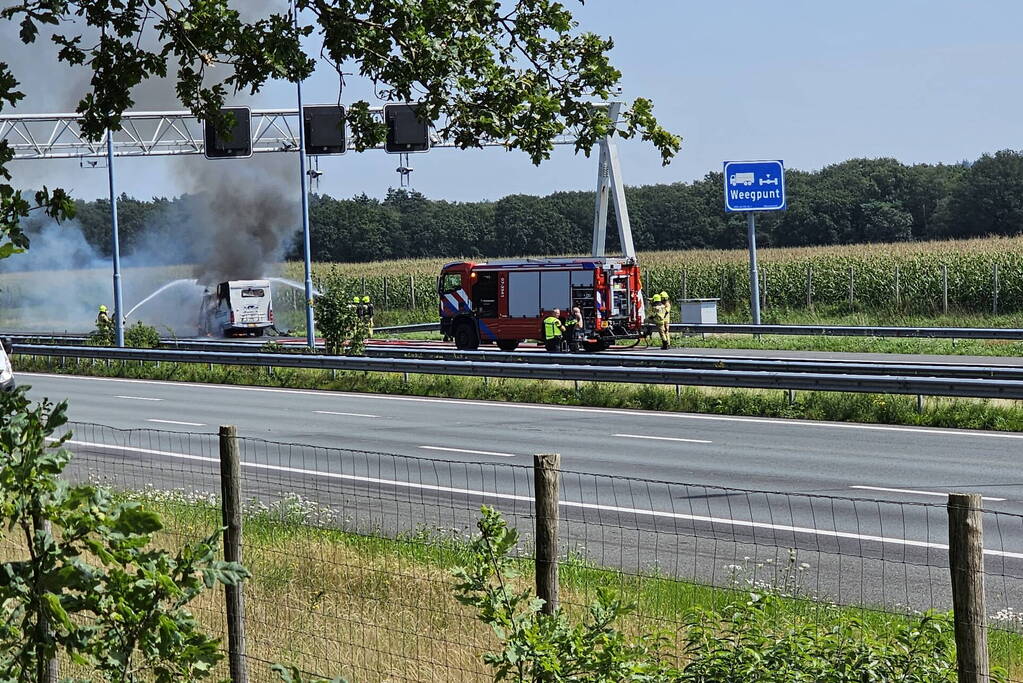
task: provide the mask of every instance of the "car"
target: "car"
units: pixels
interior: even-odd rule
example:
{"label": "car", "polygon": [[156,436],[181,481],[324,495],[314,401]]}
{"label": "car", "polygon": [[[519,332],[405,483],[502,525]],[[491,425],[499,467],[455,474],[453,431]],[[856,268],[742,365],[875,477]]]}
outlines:
{"label": "car", "polygon": [[15,381],[13,373],[13,368],[9,356],[12,351],[12,346],[10,341],[5,338],[0,343],[0,391],[12,391],[15,387]]}

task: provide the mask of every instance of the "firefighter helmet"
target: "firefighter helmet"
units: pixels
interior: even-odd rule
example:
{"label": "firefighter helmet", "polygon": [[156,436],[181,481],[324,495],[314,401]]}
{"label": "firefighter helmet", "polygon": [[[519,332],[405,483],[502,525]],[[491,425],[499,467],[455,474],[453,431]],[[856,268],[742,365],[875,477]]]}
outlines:
{"label": "firefighter helmet", "polygon": [[108,308],[104,305],[100,305],[98,309],[100,313],[101,312],[107,312]]}
{"label": "firefighter helmet", "polygon": [[660,302],[661,300],[661,295],[659,294],[654,294],[651,298],[652,303],[653,302]]}
{"label": "firefighter helmet", "polygon": [[670,298],[667,292],[663,291],[659,293],[662,300],[667,300]]}
{"label": "firefighter helmet", "polygon": [[362,299],[362,303],[366,304],[370,303],[370,297],[368,296],[363,296]]}
{"label": "firefighter helmet", "polygon": [[360,303],[361,300],[359,296],[354,296],[352,300],[354,304],[355,303]]}

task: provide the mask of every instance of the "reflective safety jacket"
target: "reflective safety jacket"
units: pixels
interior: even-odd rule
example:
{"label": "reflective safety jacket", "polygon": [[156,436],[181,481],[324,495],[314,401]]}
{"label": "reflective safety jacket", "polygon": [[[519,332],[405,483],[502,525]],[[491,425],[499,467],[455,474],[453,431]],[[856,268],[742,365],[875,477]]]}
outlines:
{"label": "reflective safety jacket", "polygon": [[562,336],[563,327],[561,322],[557,317],[549,316],[544,319],[544,338],[549,340]]}

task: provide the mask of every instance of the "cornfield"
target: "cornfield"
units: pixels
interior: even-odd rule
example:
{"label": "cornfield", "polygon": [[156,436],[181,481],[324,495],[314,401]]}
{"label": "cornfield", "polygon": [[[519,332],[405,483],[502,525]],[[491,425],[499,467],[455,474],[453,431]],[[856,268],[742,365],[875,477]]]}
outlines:
{"label": "cornfield", "polygon": [[[759,250],[762,297],[766,306],[801,309],[814,307],[926,314],[941,313],[945,310],[964,313],[1010,313],[1023,311],[1023,237],[934,242],[859,245]],[[639,254],[647,291],[668,291],[675,298],[718,298],[722,309],[733,312],[749,308],[748,254],[745,250],[652,251]],[[435,281],[442,265],[451,259],[422,259],[358,264],[314,264],[314,282],[320,287],[331,281],[356,292],[368,294],[383,307],[433,311],[436,302]],[[287,263],[284,270],[287,275],[301,280],[301,263]]]}

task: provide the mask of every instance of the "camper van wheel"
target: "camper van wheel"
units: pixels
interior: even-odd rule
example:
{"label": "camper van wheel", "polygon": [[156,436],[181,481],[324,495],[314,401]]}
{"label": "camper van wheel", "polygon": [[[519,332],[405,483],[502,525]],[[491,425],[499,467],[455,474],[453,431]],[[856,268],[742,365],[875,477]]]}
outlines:
{"label": "camper van wheel", "polygon": [[454,339],[457,350],[476,350],[479,345],[479,339],[476,331],[469,322],[463,322],[456,327],[454,334]]}
{"label": "camper van wheel", "polygon": [[519,340],[497,340],[497,345],[502,351],[509,352],[513,351],[516,349],[520,342]]}
{"label": "camper van wheel", "polygon": [[264,336],[264,330],[263,328],[259,328],[254,331],[253,334],[256,337],[260,337]]}

